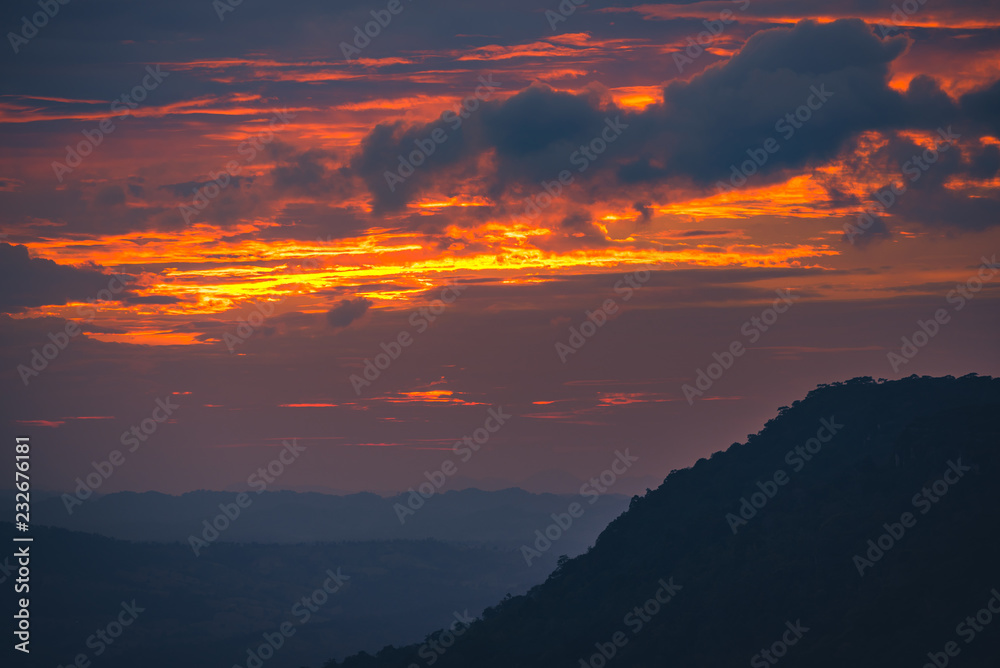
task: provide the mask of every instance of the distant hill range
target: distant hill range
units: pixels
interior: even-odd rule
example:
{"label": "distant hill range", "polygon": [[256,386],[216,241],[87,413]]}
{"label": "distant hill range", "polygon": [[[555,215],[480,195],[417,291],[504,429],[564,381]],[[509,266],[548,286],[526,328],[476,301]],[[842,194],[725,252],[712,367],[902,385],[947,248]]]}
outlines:
{"label": "distant hill range", "polygon": [[[251,503],[195,553],[189,536],[205,539],[205,521],[213,522],[221,515],[220,504],[232,509],[237,492],[198,491],[178,496],[155,493],[118,493],[89,498],[69,514],[59,494],[33,494],[32,608],[37,622],[31,659],[41,664],[69,666],[81,651],[104,668],[247,665],[249,652],[288,621],[296,633],[266,665],[270,668],[296,668],[395,642],[413,642],[459,615],[476,615],[504,595],[517,594],[544,580],[561,555],[582,554],[609,522],[628,507],[628,496],[603,494],[591,505],[580,495],[532,494],[520,489],[489,491],[470,489],[435,494],[401,521],[395,504],[408,508],[409,494],[391,498],[366,493],[341,496],[286,491],[249,493]],[[582,500],[587,509],[550,549],[526,558],[520,546],[531,545],[557,514]],[[120,640],[95,655],[102,642],[94,633],[116,619],[122,603],[134,600],[145,610]],[[324,584],[328,568],[350,577],[345,586],[307,620],[295,603]],[[0,557],[0,585],[15,578],[17,563]],[[12,525],[0,523],[11,535]]]}
{"label": "distant hill range", "polygon": [[616,668],[765,666],[912,668],[997,668],[1000,658],[1000,380],[972,375],[959,378],[912,377],[886,383],[866,377],[819,387],[768,422],[761,432],[684,470],[672,472],[661,487],[632,502],[628,511],[610,524],[588,553],[562,562],[546,581],[521,596],[505,598],[457,636],[452,630],[435,632],[421,643],[329,662],[328,668],[513,668]]}
{"label": "distant hill range", "polygon": [[[516,488],[492,492],[468,489],[434,494],[412,513],[395,511],[396,503],[407,508],[409,494],[387,499],[369,492],[342,496],[284,491],[248,493],[252,502],[217,540],[224,542],[282,543],[435,539],[444,541],[485,542],[514,546],[533,541],[535,531],[552,523],[551,513],[565,513],[569,504],[583,500],[580,495],[532,494]],[[220,514],[220,504],[233,504],[236,492],[198,491],[176,496],[152,492],[141,493],[123,492],[88,499],[69,514],[63,501],[56,495],[33,503],[33,523],[135,541],[187,541],[190,535],[203,532],[203,522]],[[587,510],[558,544],[558,554],[578,554],[588,547],[608,523],[627,508],[629,497],[605,493],[591,505],[584,500]]]}

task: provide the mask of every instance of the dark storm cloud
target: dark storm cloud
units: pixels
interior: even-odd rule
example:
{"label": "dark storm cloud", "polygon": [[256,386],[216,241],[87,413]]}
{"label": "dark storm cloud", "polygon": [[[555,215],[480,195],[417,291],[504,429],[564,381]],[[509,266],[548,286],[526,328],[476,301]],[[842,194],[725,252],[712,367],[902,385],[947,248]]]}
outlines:
{"label": "dark storm cloud", "polygon": [[[555,178],[560,171],[571,168],[567,158],[581,143],[588,142],[601,132],[607,113],[596,107],[597,98],[554,91],[544,86],[531,86],[502,103],[487,101],[467,119],[450,122],[440,119],[424,125],[405,128],[399,123],[378,125],[365,139],[360,153],[351,166],[362,175],[379,209],[402,208],[427,187],[438,183],[441,173],[448,172],[457,177],[474,175],[474,166],[469,162],[485,151],[495,151],[496,170],[492,175],[491,195],[499,195],[508,184]],[[435,131],[444,131],[446,138],[423,163],[415,168],[402,184],[390,183],[385,172],[404,173],[410,170],[401,167],[400,155],[406,161],[418,147],[416,143],[432,136]]]}
{"label": "dark storm cloud", "polygon": [[966,94],[961,99],[962,106],[968,118],[983,125],[993,136],[1000,135],[1000,79],[986,88]]}
{"label": "dark storm cloud", "polygon": [[841,242],[854,244],[857,248],[866,248],[874,243],[888,239],[892,237],[892,232],[886,223],[884,218],[880,216],[872,216],[868,228],[864,230],[863,234],[858,234],[852,235],[847,232],[841,237]]}
{"label": "dark storm cloud", "polygon": [[291,192],[316,196],[332,196],[346,199],[355,193],[358,185],[354,174],[345,167],[334,167],[338,157],[335,152],[316,148],[301,151],[278,139],[268,145],[267,150],[275,163],[271,176],[274,189],[279,192]]}
{"label": "dark storm cloud", "polygon": [[[967,230],[982,230],[1000,223],[1000,199],[992,189],[963,185],[971,179],[986,180],[994,178],[1000,169],[1000,149],[994,144],[979,145],[975,142],[961,142],[961,137],[948,140],[938,132],[932,140],[920,145],[907,136],[893,135],[871,155],[857,156],[850,167],[862,171],[861,162],[880,166],[882,174],[892,174],[891,180],[869,194],[867,200],[855,202],[859,208],[869,208],[878,201],[889,214],[926,225]],[[875,241],[889,238],[892,234],[884,216],[875,215],[873,224],[861,234],[852,235],[855,245],[865,246]],[[965,123],[959,126],[966,133],[975,123]]]}
{"label": "dark storm cloud", "polygon": [[30,307],[65,304],[70,301],[83,301],[87,299],[96,299],[99,292],[107,289],[113,277],[91,269],[81,269],[58,264],[52,260],[30,257],[26,246],[0,243],[0,312],[15,313]]}
{"label": "dark storm cloud", "polygon": [[[728,180],[733,166],[748,160],[750,150],[760,156],[768,139],[778,145],[755,174],[758,183],[835,158],[863,131],[930,130],[953,123],[977,124],[990,130],[1000,114],[1000,84],[965,96],[958,105],[929,76],[916,76],[904,93],[889,87],[889,64],[903,53],[909,41],[903,36],[880,38],[861,20],[849,19],[822,24],[811,21],[756,33],[732,59],[687,81],[673,81],[664,88],[664,103],[639,113],[627,113],[590,94],[574,95],[535,85],[501,102],[489,102],[459,128],[394,193],[387,185],[384,172],[396,170],[400,158],[414,150],[414,141],[429,136],[442,122],[404,128],[398,125],[379,125],[368,135],[354,166],[362,174],[379,209],[401,208],[446,173],[448,177],[475,172],[477,156],[492,151],[495,172],[481,176],[493,197],[515,188],[554,180],[560,171],[569,168],[578,181],[588,179],[597,186],[660,184],[673,180],[707,189]],[[570,161],[574,151],[599,136],[609,117],[629,126],[608,150],[579,173]],[[948,226],[978,228],[993,206],[958,194],[967,217],[944,221]],[[990,166],[988,154],[980,162],[984,169]],[[648,216],[641,202],[635,208]]]}
{"label": "dark storm cloud", "polygon": [[342,328],[346,327],[365,314],[368,310],[372,303],[369,299],[362,297],[358,297],[353,299],[344,299],[336,306],[327,312],[327,320],[330,325],[337,328]]}
{"label": "dark storm cloud", "polygon": [[[577,170],[569,163],[572,152],[601,134],[606,119],[620,117],[628,127],[603,157],[588,165],[587,177],[614,171],[621,183],[654,182],[683,177],[705,187],[728,175],[730,165],[746,159],[746,150],[760,147],[768,138],[781,138],[775,123],[811,99],[817,103],[816,91],[830,92],[807,126],[796,131],[760,171],[769,172],[833,156],[845,140],[863,130],[893,127],[910,115],[905,97],[887,86],[888,64],[904,50],[907,41],[901,37],[880,40],[861,20],[845,20],[822,25],[807,21],[794,26],[756,33],[733,59],[686,82],[673,82],[665,88],[665,104],[634,115],[600,103],[595,95],[573,95],[534,85],[501,103],[488,103],[443,146],[442,157],[433,156],[417,171],[424,175],[486,151],[496,151],[495,190],[510,184],[552,179],[563,169]],[[413,139],[428,135],[436,125],[430,124],[400,133],[398,127],[379,126],[368,136],[356,167],[363,172],[377,203],[387,207],[398,206],[414,196],[421,183],[418,177],[400,194],[390,195],[383,177],[384,169],[394,167],[398,154],[411,152]]]}
{"label": "dark storm cloud", "polygon": [[640,222],[645,223],[651,219],[653,212],[650,206],[651,203],[647,201],[640,201],[633,204],[633,208],[640,214]]}
{"label": "dark storm cloud", "polygon": [[327,169],[319,160],[326,155],[322,150],[312,149],[297,156],[292,160],[276,166],[272,172],[275,188],[280,189],[299,187],[306,189],[322,182],[326,176]]}
{"label": "dark storm cloud", "polygon": [[[222,225],[275,213],[277,199],[290,193],[350,200],[366,188],[373,195],[376,215],[400,209],[431,188],[478,177],[483,193],[496,198],[523,188],[531,192],[566,168],[575,173],[575,197],[586,203],[612,188],[643,188],[640,203],[657,187],[675,180],[709,189],[766,138],[776,136],[774,121],[804,103],[812,85],[823,85],[835,95],[753,177],[763,183],[845,151],[851,139],[866,129],[931,128],[960,118],[976,124],[983,132],[1000,133],[1000,84],[953,101],[928,77],[917,77],[904,94],[886,86],[887,67],[903,50],[907,37],[933,42],[949,32],[947,48],[966,49],[971,58],[997,45],[997,31],[974,31],[957,41],[949,31],[902,31],[882,40],[858,20],[758,31],[735,57],[689,81],[668,84],[665,105],[626,115],[596,94],[574,95],[524,83],[534,74],[517,70],[533,59],[461,60],[474,48],[488,44],[510,47],[569,32],[589,31],[594,42],[617,38],[671,44],[703,28],[699,19],[644,20],[638,11],[604,12],[630,3],[614,2],[579,9],[558,31],[551,31],[537,0],[516,0],[501,6],[453,1],[411,5],[364,50],[364,57],[407,57],[416,61],[379,69],[393,77],[360,77],[333,82],[257,80],[252,62],[239,64],[242,57],[325,63],[323,70],[364,74],[364,66],[344,62],[338,45],[378,7],[367,1],[242,4],[220,21],[209,1],[181,0],[167,8],[154,4],[136,7],[121,0],[94,0],[86,13],[69,6],[28,45],[1,79],[0,92],[108,101],[135,85],[145,63],[181,64],[198,60],[233,59],[234,64],[215,71],[175,69],[156,93],[156,105],[241,93],[313,108],[452,89],[456,101],[474,90],[480,72],[495,71],[504,91],[523,90],[505,102],[488,101],[457,129],[440,120],[420,126],[379,125],[367,135],[349,171],[332,167],[333,155],[314,150],[281,153],[278,140],[270,148],[277,159],[263,185],[229,187],[193,221]],[[61,191],[30,185],[19,192],[0,192],[0,204],[13,224],[44,218],[70,234],[109,234],[185,227],[176,205],[188,204],[204,173],[181,176],[190,181],[162,186],[131,183],[92,185],[72,181]],[[303,238],[365,230],[357,216],[328,233],[318,211],[296,202],[278,213],[280,225],[262,233],[264,237]],[[669,80],[678,74],[669,53],[638,67],[626,57],[601,63],[593,78],[630,84]],[[449,139],[402,184],[391,190],[383,175],[433,130],[444,127]],[[570,153],[599,135],[606,116],[619,116],[630,128],[582,175],[569,162]],[[390,220],[401,228],[431,234],[505,212],[478,206],[476,210]],[[13,145],[33,145],[50,132],[78,135],[80,120],[13,124],[1,131]],[[893,2],[823,2],[808,9],[834,16],[849,12],[891,15]],[[747,9],[747,15],[793,16],[804,11],[800,3],[760,0]],[[186,122],[169,116],[128,119],[130,131],[176,130]],[[431,86],[409,72],[427,72],[429,58],[441,73],[463,72],[464,84],[453,76]],[[221,130],[233,124],[234,115],[205,114],[197,122]],[[738,40],[768,23],[734,24],[727,36]],[[28,5],[7,7],[7,25],[16,25]],[[479,156],[494,154],[496,169],[482,175]],[[552,65],[580,63],[583,56],[550,57]],[[94,105],[67,104],[67,109],[93,111]],[[637,203],[642,222],[653,212]],[[720,58],[706,53],[698,67]],[[976,220],[989,213],[977,210],[970,213]]]}
{"label": "dark storm cloud", "polygon": [[[442,172],[475,154],[477,150],[467,137],[470,124],[465,121],[457,127],[439,119],[425,125],[406,128],[400,123],[378,124],[363,140],[360,152],[352,162],[351,169],[360,174],[372,195],[377,209],[401,209],[421,192],[436,182]],[[414,151],[418,151],[417,142],[431,141],[435,149],[423,163],[408,169],[403,164]],[[435,133],[444,133],[445,142],[438,144],[429,138]],[[403,182],[397,182],[384,176],[387,171],[395,173]]]}
{"label": "dark storm cloud", "polygon": [[[864,23],[853,19],[822,25],[805,21],[790,29],[776,29],[755,34],[727,64],[707,71],[687,84],[675,82],[665,88],[665,104],[637,122],[653,136],[637,158],[619,173],[627,181],[658,181],[673,177],[689,177],[696,185],[707,186],[730,176],[731,166],[748,160],[747,150],[759,150],[769,138],[778,142],[779,148],[760,169],[761,175],[834,157],[845,140],[867,129],[884,129],[900,123],[906,109],[903,97],[888,87],[888,64],[905,49],[905,38],[878,39]],[[810,102],[816,107],[807,121],[785,118]],[[817,90],[829,96],[824,102]]]}
{"label": "dark storm cloud", "polygon": [[992,179],[1000,170],[1000,147],[994,144],[981,147],[981,150],[970,158],[969,173],[973,178],[980,179]]}

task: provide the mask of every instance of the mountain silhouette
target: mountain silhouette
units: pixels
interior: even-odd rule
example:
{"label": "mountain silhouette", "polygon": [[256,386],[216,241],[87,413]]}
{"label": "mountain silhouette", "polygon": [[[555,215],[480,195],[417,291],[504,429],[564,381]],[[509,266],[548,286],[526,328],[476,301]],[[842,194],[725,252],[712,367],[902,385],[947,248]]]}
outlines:
{"label": "mountain silhouette", "polygon": [[1000,505],[1000,380],[970,374],[961,378],[910,377],[892,382],[863,377],[819,387],[771,419],[758,434],[670,475],[658,489],[632,500],[628,511],[610,524],[587,553],[561,561],[545,582],[520,596],[506,598],[468,626],[457,625],[434,632],[421,643],[329,662],[326,668],[548,668],[770,666],[926,666],[997,667],[1000,652],[1000,540],[997,510]]}

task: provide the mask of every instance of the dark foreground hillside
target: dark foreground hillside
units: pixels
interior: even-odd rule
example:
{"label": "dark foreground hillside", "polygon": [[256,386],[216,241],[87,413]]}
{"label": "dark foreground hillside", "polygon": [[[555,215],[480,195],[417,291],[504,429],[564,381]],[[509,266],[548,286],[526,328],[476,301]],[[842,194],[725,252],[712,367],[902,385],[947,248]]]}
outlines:
{"label": "dark foreground hillside", "polygon": [[961,379],[918,377],[877,383],[868,377],[818,388],[770,421],[760,433],[684,470],[672,472],[660,488],[632,501],[629,511],[611,524],[588,553],[563,563],[545,583],[490,609],[460,635],[435,633],[426,645],[383,649],[376,657],[361,655],[327,665],[348,668],[490,668],[619,667],[623,668],[745,666],[865,667],[946,666],[994,668],[1000,664],[1000,380],[967,375]]}

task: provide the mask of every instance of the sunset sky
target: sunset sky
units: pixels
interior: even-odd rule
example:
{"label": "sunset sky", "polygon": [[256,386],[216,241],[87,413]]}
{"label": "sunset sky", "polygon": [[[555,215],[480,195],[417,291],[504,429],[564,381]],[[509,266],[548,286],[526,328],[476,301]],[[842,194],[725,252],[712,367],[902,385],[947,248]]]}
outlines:
{"label": "sunset sky", "polygon": [[[72,0],[33,33],[23,22],[39,5],[17,0],[0,11],[6,41],[0,90],[0,347],[3,433],[30,434],[40,453],[35,488],[65,491],[121,446],[122,433],[152,416],[158,398],[178,405],[99,491],[238,489],[293,436],[309,448],[275,486],[298,489],[404,491],[450,458],[460,463],[450,487],[515,485],[568,492],[609,466],[617,449],[631,448],[639,471],[611,491],[633,494],[744,436],[816,385],[854,376],[1000,374],[998,301],[1000,233],[1000,5],[994,2],[749,0],[651,4],[547,2],[465,3],[423,0],[138,3]],[[483,425],[491,406],[513,415],[467,463],[454,456],[452,445]],[[736,342],[747,349],[693,402],[682,390]],[[903,365],[887,358],[942,308],[935,335]],[[372,381],[350,381],[400,336],[412,342]],[[578,350],[570,334],[608,302],[615,308]],[[795,297],[765,330],[749,323],[775,303],[777,289]]]}

